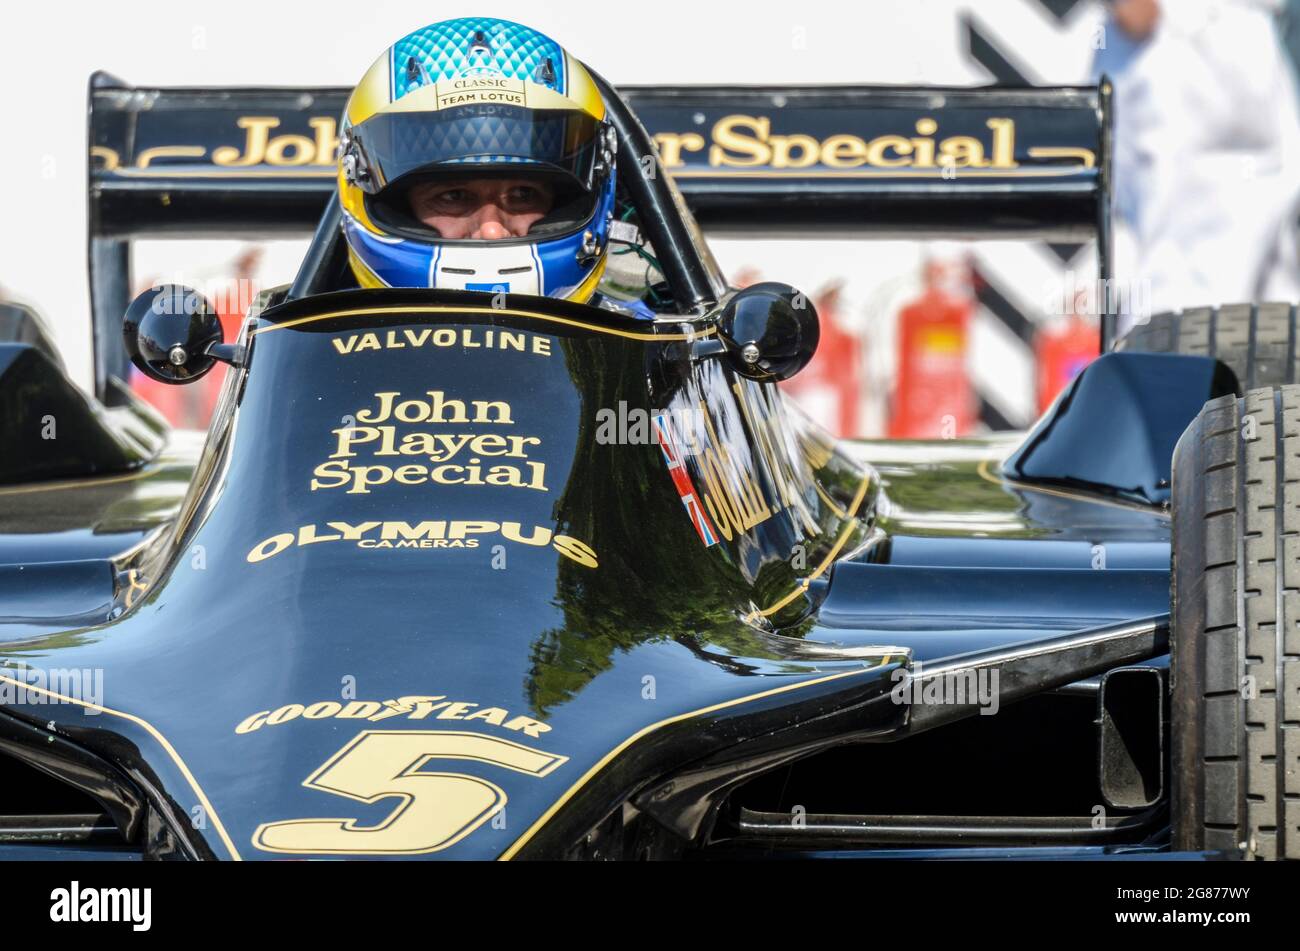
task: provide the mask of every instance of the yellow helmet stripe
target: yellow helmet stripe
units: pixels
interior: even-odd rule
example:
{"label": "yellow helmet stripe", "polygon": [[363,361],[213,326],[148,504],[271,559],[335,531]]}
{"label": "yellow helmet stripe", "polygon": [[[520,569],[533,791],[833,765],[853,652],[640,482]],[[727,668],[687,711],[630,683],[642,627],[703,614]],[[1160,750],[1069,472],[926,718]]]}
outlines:
{"label": "yellow helmet stripe", "polygon": [[358,256],[350,245],[348,249],[349,262],[359,284],[364,288],[381,288],[389,286]]}
{"label": "yellow helmet stripe", "polygon": [[387,53],[373,63],[351,94],[346,109],[346,118],[353,126],[358,125],[390,105],[390,72],[389,57]]}
{"label": "yellow helmet stripe", "polygon": [[603,276],[608,260],[607,256],[602,256],[589,275],[578,285],[570,295],[566,295],[566,299],[582,303],[587,303],[595,293],[597,285]]}
{"label": "yellow helmet stripe", "polygon": [[566,51],[565,56],[566,67],[569,78],[567,98],[574,101],[580,109],[598,119],[604,119],[606,112],[605,104],[592,78],[583,65]]}

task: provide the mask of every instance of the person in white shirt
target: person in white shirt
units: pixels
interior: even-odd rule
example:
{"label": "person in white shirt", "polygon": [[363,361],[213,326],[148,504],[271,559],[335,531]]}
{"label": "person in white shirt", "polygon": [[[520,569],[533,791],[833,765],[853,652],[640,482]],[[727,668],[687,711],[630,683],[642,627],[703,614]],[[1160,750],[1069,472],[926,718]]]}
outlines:
{"label": "person in white shirt", "polygon": [[[1149,302],[1151,312],[1236,302],[1300,299],[1300,256],[1297,251],[1296,224],[1300,209],[1300,111],[1291,64],[1282,50],[1274,19],[1281,0],[1109,0],[1105,48],[1098,51],[1093,69],[1112,78],[1115,89],[1115,177],[1117,212],[1131,230],[1137,258],[1134,269],[1118,268],[1122,277],[1143,281],[1145,294],[1132,294],[1132,299]],[[1148,316],[1130,313],[1128,322]]]}

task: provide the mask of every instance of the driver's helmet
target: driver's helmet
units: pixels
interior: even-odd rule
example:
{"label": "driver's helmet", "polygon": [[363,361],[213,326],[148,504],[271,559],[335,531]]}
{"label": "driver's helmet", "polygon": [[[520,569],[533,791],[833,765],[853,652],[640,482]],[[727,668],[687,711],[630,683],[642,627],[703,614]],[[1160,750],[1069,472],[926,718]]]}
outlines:
{"label": "driver's helmet", "polygon": [[[542,295],[588,302],[606,265],[608,227],[614,210],[616,137],[602,98],[589,72],[552,39],[528,27],[495,18],[474,17],[442,21],[404,36],[380,56],[351,93],[340,128],[338,186],[350,265],[362,287],[431,287]],[[410,191],[460,193],[444,183],[494,180],[537,182],[549,197],[546,212],[522,233],[491,239],[443,235],[412,209]]]}

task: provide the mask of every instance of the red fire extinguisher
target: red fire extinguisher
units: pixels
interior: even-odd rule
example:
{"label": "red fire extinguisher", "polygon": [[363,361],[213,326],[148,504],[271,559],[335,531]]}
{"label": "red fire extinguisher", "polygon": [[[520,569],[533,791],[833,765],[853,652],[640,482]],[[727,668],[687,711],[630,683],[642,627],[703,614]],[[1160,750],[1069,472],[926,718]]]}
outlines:
{"label": "red fire extinguisher", "polygon": [[1037,407],[1040,414],[1047,410],[1060,392],[1099,354],[1099,332],[1096,322],[1073,313],[1040,329],[1035,337]]}
{"label": "red fire extinguisher", "polygon": [[820,319],[820,337],[817,350],[812,360],[799,374],[781,385],[812,417],[838,437],[853,437],[859,435],[860,342],[856,336],[842,328],[840,322],[841,284],[835,283],[822,290],[815,300],[815,306]]}
{"label": "red fire extinguisher", "polygon": [[889,430],[890,438],[953,438],[970,433],[976,419],[976,399],[966,368],[969,325],[974,306],[969,268],[966,263],[930,261],[925,265],[925,286],[921,295],[898,313],[898,366]]}

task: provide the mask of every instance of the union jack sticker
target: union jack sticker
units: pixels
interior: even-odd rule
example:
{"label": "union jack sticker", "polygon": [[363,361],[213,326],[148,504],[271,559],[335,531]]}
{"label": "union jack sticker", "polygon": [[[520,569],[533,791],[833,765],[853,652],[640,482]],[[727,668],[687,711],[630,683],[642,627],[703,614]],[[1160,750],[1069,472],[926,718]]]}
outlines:
{"label": "union jack sticker", "polygon": [[718,543],[719,537],[706,512],[700,502],[681,453],[673,437],[671,427],[667,424],[664,414],[654,416],[656,438],[680,498],[703,544],[708,547]]}

